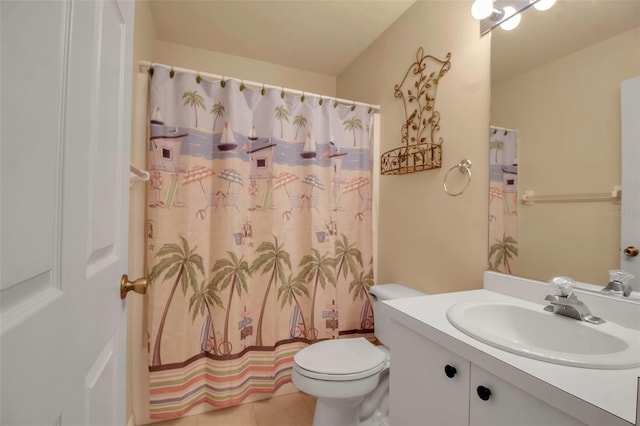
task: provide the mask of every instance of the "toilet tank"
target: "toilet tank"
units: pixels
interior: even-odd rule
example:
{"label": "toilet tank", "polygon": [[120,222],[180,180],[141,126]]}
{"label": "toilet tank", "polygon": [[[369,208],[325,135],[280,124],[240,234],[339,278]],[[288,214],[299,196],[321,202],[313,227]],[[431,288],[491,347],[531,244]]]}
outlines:
{"label": "toilet tank", "polygon": [[390,343],[389,334],[390,319],[388,306],[381,301],[405,298],[424,296],[427,294],[396,283],[394,283],[375,285],[369,288],[369,293],[373,298],[374,322],[374,330],[376,338],[383,344],[388,347]]}

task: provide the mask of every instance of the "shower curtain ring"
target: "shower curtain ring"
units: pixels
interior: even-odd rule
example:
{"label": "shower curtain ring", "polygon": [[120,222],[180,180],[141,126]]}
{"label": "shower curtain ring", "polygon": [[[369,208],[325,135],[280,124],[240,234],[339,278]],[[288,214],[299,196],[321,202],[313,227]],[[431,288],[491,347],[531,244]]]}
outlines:
{"label": "shower curtain ring", "polygon": [[[471,174],[471,160],[464,159],[449,169],[446,173],[443,180],[443,188],[446,193],[451,196],[459,196],[464,192],[471,182],[472,175]],[[467,176],[467,180],[463,188],[458,192],[451,192],[448,188],[446,183],[449,175],[454,169],[458,169],[459,171]]]}

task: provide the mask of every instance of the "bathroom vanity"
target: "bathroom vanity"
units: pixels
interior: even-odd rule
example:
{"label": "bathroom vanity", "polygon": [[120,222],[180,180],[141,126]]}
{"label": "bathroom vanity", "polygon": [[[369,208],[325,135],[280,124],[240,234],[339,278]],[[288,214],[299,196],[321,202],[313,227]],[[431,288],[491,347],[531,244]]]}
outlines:
{"label": "bathroom vanity", "polygon": [[[544,301],[537,305],[527,301],[484,289],[385,302],[390,307],[393,331],[393,348],[390,378],[390,409],[389,424],[406,426],[421,425],[493,425],[555,425],[629,426],[635,424],[636,414],[637,386],[640,368],[614,369],[595,369],[556,364],[526,357],[500,349],[475,339],[457,329],[447,320],[447,312],[452,306],[465,302],[505,303],[542,310]],[[607,321],[606,312],[596,311]],[[572,335],[565,338],[571,342]]]}

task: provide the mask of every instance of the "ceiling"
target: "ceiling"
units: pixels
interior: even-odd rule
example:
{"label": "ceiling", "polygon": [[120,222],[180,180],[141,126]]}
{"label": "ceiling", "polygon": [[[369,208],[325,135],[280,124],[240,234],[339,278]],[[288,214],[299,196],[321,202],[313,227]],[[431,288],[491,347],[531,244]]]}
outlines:
{"label": "ceiling", "polygon": [[403,13],[416,1],[403,0],[368,1],[322,0],[300,0],[290,1],[268,0],[257,1],[235,0],[150,0],[157,39],[175,43],[264,61],[298,69],[334,76],[338,75]]}
{"label": "ceiling", "polygon": [[[255,59],[298,69],[334,76],[338,75],[381,34],[413,4],[416,0],[256,0],[150,0],[157,38],[164,41]],[[531,8],[524,13],[521,23],[515,30],[508,32],[497,28],[492,33],[492,84],[500,82],[640,25],[640,0],[559,0],[552,9],[542,12]]]}

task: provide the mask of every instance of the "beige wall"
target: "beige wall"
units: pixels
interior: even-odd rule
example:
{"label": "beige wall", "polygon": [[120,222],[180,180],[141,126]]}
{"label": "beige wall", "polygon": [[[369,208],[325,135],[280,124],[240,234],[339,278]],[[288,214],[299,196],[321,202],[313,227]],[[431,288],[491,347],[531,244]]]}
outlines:
{"label": "beige wall", "polygon": [[[487,265],[488,150],[487,131],[489,125],[490,37],[479,38],[479,24],[470,15],[471,2],[418,2],[386,31],[337,78],[337,96],[381,105],[381,152],[400,146],[400,128],[404,121],[402,101],[393,97],[394,85],[399,84],[421,45],[426,53],[441,58],[452,52],[451,69],[441,81],[438,88],[436,108],[442,114],[440,135],[443,139],[443,168],[398,176],[381,176],[379,191],[379,234],[377,283],[398,282],[429,293],[448,292],[482,287],[482,273]],[[469,188],[458,198],[443,193],[442,184],[446,171],[463,159],[471,159],[473,179]]]}
{"label": "beige wall", "polygon": [[[620,185],[620,81],[640,75],[640,27],[518,76],[491,89],[491,124],[519,130],[519,196],[526,190],[533,190],[539,194],[610,192],[614,185]],[[545,280],[557,275],[567,275],[581,281],[604,285],[608,280],[608,270],[619,266],[619,218],[607,212],[620,209],[619,205],[605,202],[540,204],[519,207],[518,232],[521,276]]]}
{"label": "beige wall", "polygon": [[[147,1],[136,1],[135,11],[132,92],[132,124],[131,162],[144,170],[146,162],[145,155],[145,149],[146,130],[145,121],[138,118],[141,111],[146,111],[146,100],[137,96],[142,83],[138,77],[138,60],[151,56],[156,37],[151,14]],[[144,225],[145,215],[144,211],[145,189],[144,184],[137,184],[130,191],[129,256],[129,268],[127,272],[130,278],[134,279],[145,275],[144,268]],[[132,293],[127,299],[128,318],[127,353],[127,387],[126,410],[127,420],[133,416],[133,406],[132,401],[134,389],[134,344],[140,346],[142,341],[142,331],[139,326],[142,314],[142,298]]]}
{"label": "beige wall", "polygon": [[336,78],[332,76],[300,70],[243,57],[205,50],[177,44],[156,40],[154,48],[154,53],[152,61],[192,69],[258,82],[295,89],[302,90],[322,95],[335,96],[336,86]]}

